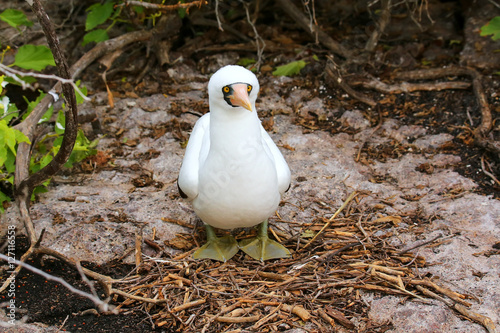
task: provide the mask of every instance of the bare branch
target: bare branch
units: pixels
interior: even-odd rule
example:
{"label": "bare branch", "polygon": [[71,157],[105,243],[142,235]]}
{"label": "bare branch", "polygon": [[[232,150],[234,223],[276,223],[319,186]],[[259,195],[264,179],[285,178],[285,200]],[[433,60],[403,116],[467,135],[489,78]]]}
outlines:
{"label": "bare branch", "polygon": [[126,5],[138,6],[149,9],[155,9],[159,10],[163,12],[176,10],[180,9],[184,9],[188,10],[192,7],[196,6],[200,7],[207,4],[207,1],[203,0],[198,0],[200,1],[194,1],[187,3],[182,3],[180,2],[174,5],[163,5],[140,1],[126,1],[125,4]]}
{"label": "bare branch", "polygon": [[24,262],[19,261],[13,258],[0,254],[0,259],[7,261],[23,267],[49,280],[54,281],[61,284],[69,290],[74,293],[90,300],[102,311],[106,312],[110,311],[116,314],[118,313],[113,306],[101,300],[95,296],[75,288],[63,279],[49,274],[43,271]]}
{"label": "bare branch", "polygon": [[30,89],[35,90],[32,86],[19,78],[19,76],[24,77],[29,76],[43,79],[47,79],[54,80],[64,83],[70,84],[77,93],[86,101],[92,100],[86,96],[75,83],[73,79],[65,79],[55,75],[50,75],[31,72],[25,72],[19,71],[4,65],[0,63],[0,71],[4,73],[13,79],[22,86],[23,89]]}
{"label": "bare branch", "polygon": [[266,44],[264,40],[259,34],[255,26],[250,17],[248,6],[245,2],[244,8],[245,6],[247,21],[251,26],[253,30],[255,37],[255,42],[257,49],[257,53],[258,59],[256,65],[257,69],[259,69],[263,59],[263,53],[266,46]]}
{"label": "bare branch", "polygon": [[389,23],[391,18],[391,10],[390,12],[391,4],[391,0],[382,0],[381,2],[382,8],[380,18],[378,22],[377,27],[373,32],[368,41],[365,47],[366,50],[370,51],[374,50],[378,42],[386,27]]}
{"label": "bare branch", "polygon": [[351,52],[346,49],[339,43],[334,40],[327,34],[321,30],[315,25],[312,26],[312,32],[309,20],[290,0],[278,0],[281,8],[303,29],[316,39],[317,34],[317,40],[323,45],[336,54],[345,58],[348,58]]}
{"label": "bare branch", "polygon": [[[58,172],[68,159],[72,151],[76,140],[77,132],[77,108],[75,92],[71,84],[63,82],[62,87],[67,104],[67,108],[65,112],[65,132],[61,146],[57,154],[49,164],[37,172],[26,178],[16,179],[17,186],[16,191],[16,201],[24,201],[30,199],[32,189]],[[38,18],[44,31],[49,46],[51,50],[60,76],[65,79],[71,79],[68,65],[59,44],[59,41],[52,24],[49,18],[39,0],[33,0],[32,9]]]}

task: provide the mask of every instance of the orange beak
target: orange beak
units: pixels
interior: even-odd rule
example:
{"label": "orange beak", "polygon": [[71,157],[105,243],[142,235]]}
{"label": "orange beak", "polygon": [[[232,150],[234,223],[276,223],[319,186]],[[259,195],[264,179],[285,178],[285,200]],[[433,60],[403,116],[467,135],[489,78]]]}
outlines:
{"label": "orange beak", "polygon": [[230,102],[231,100],[232,105],[236,106],[240,106],[250,111],[252,111],[252,106],[250,102],[247,89],[247,85],[238,83],[239,84],[233,84],[232,87],[233,91],[233,95],[229,96]]}

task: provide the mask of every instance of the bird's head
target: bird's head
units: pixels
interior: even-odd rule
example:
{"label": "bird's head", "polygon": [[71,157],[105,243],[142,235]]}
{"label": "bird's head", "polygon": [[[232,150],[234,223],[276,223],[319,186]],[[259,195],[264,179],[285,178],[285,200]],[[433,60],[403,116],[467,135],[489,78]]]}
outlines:
{"label": "bird's head", "polygon": [[250,71],[241,66],[229,65],[220,69],[211,76],[208,86],[210,109],[212,113],[215,110],[223,110],[229,112],[255,111],[255,103],[260,87],[256,76]]}

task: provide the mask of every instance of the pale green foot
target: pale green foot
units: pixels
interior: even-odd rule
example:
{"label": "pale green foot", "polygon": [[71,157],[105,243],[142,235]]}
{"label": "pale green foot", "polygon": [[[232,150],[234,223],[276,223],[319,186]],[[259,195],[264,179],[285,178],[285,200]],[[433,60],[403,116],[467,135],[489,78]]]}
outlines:
{"label": "pale green foot", "polygon": [[205,225],[206,230],[207,234],[207,243],[202,246],[192,254],[194,259],[202,259],[206,258],[220,261],[225,262],[234,256],[238,251],[238,244],[234,237],[230,235],[221,237],[217,237],[213,228],[209,225]]}
{"label": "pale green foot", "polygon": [[258,225],[258,236],[254,238],[246,239],[240,241],[239,244],[240,249],[254,259],[263,261],[265,260],[281,258],[287,258],[291,256],[291,254],[289,250],[279,243],[273,240],[269,239],[268,234],[268,222],[267,220]]}

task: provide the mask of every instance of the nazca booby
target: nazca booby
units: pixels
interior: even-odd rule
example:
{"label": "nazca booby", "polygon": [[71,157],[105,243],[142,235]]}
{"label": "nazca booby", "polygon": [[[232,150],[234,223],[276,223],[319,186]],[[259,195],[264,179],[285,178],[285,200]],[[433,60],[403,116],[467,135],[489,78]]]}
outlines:
{"label": "nazca booby", "polygon": [[[181,196],[191,201],[196,214],[204,222],[207,233],[207,243],[198,249],[193,255],[194,259],[205,258],[226,261],[236,254],[239,248],[255,259],[260,260],[289,257],[290,253],[284,246],[268,238],[268,217],[273,215],[279,204],[282,195],[290,186],[290,170],[283,156],[269,135],[262,126],[257,114],[255,104],[260,87],[256,76],[250,71],[240,66],[229,65],[219,69],[209,80],[208,88],[210,112],[201,117],[196,123],[189,138],[178,179],[178,185]],[[243,240],[238,244],[232,235],[217,238],[212,227],[227,229],[255,226],[260,223],[257,237]]]}

